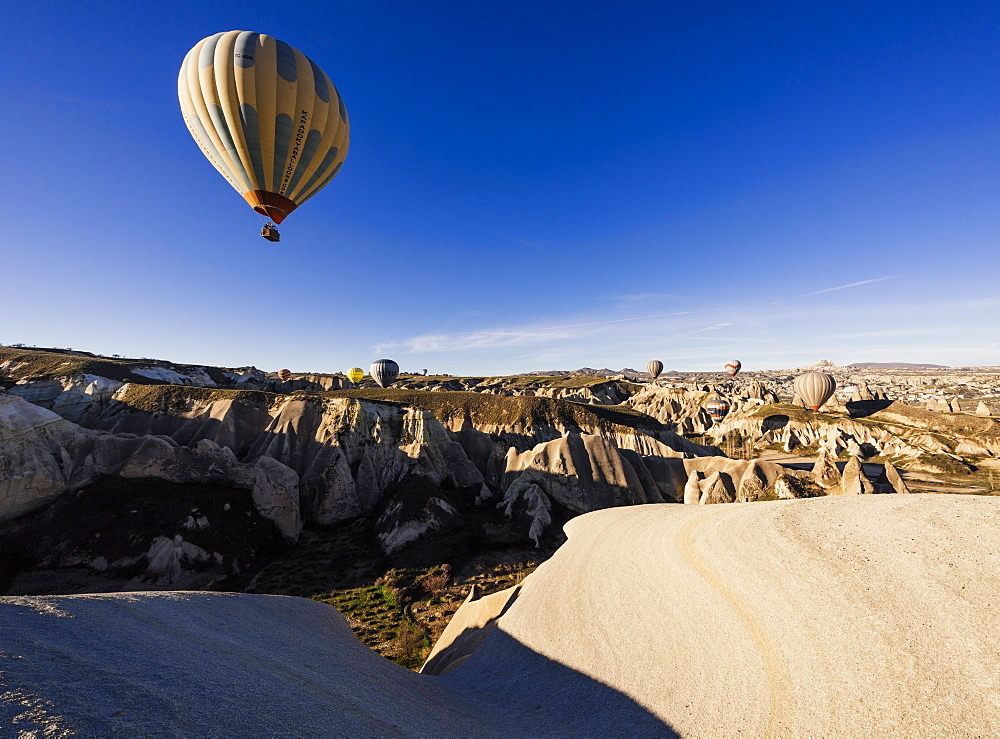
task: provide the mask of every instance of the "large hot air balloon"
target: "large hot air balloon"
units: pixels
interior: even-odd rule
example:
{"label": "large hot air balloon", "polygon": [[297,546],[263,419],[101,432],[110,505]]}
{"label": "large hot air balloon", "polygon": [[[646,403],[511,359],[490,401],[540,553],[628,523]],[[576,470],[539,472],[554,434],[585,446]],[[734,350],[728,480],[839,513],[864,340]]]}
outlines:
{"label": "large hot air balloon", "polygon": [[397,363],[390,359],[379,359],[372,363],[369,373],[371,376],[380,387],[385,388],[393,383],[399,374],[399,368]]}
{"label": "large hot air balloon", "polygon": [[[264,34],[237,30],[215,34],[198,42],[185,56],[178,78],[178,94],[183,117],[192,136],[207,158],[254,210],[279,225],[291,212],[327,185],[340,170],[349,146],[349,120],[344,103],[328,76],[310,59],[286,43]],[[277,230],[269,222],[260,235],[278,242]]]}
{"label": "large hot air balloon", "polygon": [[794,388],[796,393],[806,406],[816,411],[833,395],[836,385],[834,378],[829,373],[808,372],[797,377],[794,382]]}
{"label": "large hot air balloon", "polygon": [[290,370],[286,369],[281,369],[278,373],[279,378],[282,382],[286,382],[290,379],[291,375]]}
{"label": "large hot air balloon", "polygon": [[662,372],[664,367],[662,362],[657,360],[650,360],[647,365],[647,370],[654,382]]}
{"label": "large hot air balloon", "polygon": [[718,422],[722,421],[728,413],[731,407],[729,402],[717,395],[712,395],[705,404],[705,407],[713,421]]}
{"label": "large hot air balloon", "polygon": [[731,360],[725,364],[725,371],[729,373],[731,377],[735,377],[740,370],[742,366],[740,360]]}
{"label": "large hot air balloon", "polygon": [[361,368],[356,367],[352,367],[347,371],[346,375],[349,380],[352,384],[356,384],[360,382],[363,378],[365,373]]}

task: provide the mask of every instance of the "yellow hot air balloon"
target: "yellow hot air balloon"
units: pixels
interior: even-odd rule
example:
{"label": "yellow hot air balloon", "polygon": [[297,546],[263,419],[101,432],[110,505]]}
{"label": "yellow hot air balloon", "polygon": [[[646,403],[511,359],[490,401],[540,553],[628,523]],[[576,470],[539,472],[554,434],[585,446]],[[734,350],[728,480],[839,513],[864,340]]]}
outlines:
{"label": "yellow hot air balloon", "polygon": [[[246,31],[230,31],[216,34],[199,41],[186,55],[178,77],[178,94],[182,113],[188,129],[207,158],[256,211],[278,224],[291,212],[326,186],[340,170],[349,147],[349,121],[344,103],[328,76],[309,58],[287,44],[268,35]],[[269,223],[261,235],[277,242],[277,230]]]}
{"label": "yellow hot air balloon", "polygon": [[361,368],[353,367],[347,371],[346,375],[352,384],[356,384],[360,382],[364,377],[364,372]]}

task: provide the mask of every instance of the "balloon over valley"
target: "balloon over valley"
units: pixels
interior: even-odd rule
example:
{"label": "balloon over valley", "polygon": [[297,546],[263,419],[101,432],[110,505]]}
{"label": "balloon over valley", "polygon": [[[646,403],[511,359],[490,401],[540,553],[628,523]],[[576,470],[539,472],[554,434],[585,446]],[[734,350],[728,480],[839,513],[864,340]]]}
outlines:
{"label": "balloon over valley", "polygon": [[337,88],[318,65],[295,48],[266,34],[237,30],[218,33],[201,40],[185,56],[178,78],[178,95],[185,124],[206,158],[256,212],[268,219],[260,235],[271,241],[280,240],[276,225],[329,184],[342,167],[349,145],[350,127],[346,108]]}
{"label": "balloon over valley", "polygon": [[399,373],[399,367],[397,363],[390,359],[379,359],[372,363],[369,372],[372,378],[380,387],[385,388],[389,387],[396,379]]}
{"label": "balloon over valley", "polygon": [[6,2],[0,158],[6,165],[0,270],[0,736],[55,736],[1000,737],[1000,318],[995,235],[1000,232],[997,1],[894,3],[353,3],[119,2]]}
{"label": "balloon over valley", "polygon": [[807,408],[817,411],[832,397],[836,387],[836,382],[831,374],[818,372],[808,372],[797,377],[794,382],[795,392]]}

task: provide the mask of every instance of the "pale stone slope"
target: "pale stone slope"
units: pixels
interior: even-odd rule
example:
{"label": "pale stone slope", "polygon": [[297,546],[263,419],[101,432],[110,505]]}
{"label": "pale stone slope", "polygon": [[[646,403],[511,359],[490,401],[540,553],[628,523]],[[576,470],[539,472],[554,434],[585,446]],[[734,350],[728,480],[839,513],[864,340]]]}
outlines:
{"label": "pale stone slope", "polygon": [[[75,731],[86,734],[397,734],[527,735],[680,734],[686,736],[978,736],[1000,734],[1000,656],[994,644],[1000,621],[995,603],[1000,587],[1000,517],[995,500],[980,497],[908,495],[843,497],[723,506],[638,506],[597,511],[568,522],[569,542],[527,579],[485,640],[452,672],[439,677],[409,673],[363,648],[334,609],[311,601],[278,597],[190,593],[0,598],[0,724],[24,730]],[[490,624],[492,610],[480,608],[468,628]]]}
{"label": "pale stone slope", "polygon": [[723,506],[640,506],[604,510],[578,517],[566,524],[569,541],[523,583],[519,594],[478,649],[443,680],[460,684],[491,685],[511,640],[631,697],[685,736],[874,736],[1000,735],[1000,654],[994,641],[1000,630],[1000,511],[995,500],[979,497],[910,495],[842,497]]}
{"label": "pale stone slope", "polygon": [[[550,685],[533,679],[537,658],[511,642],[495,676],[507,686],[498,697],[471,685],[456,685],[406,670],[382,658],[357,641],[343,617],[331,607],[310,600],[269,596],[177,592],[78,596],[0,597],[0,728],[51,735],[92,735],[275,736],[512,735],[582,733],[585,726],[603,734],[622,726],[645,735],[670,733],[666,727],[635,703],[593,680],[549,664]],[[592,715],[595,704],[603,707],[599,715]]]}

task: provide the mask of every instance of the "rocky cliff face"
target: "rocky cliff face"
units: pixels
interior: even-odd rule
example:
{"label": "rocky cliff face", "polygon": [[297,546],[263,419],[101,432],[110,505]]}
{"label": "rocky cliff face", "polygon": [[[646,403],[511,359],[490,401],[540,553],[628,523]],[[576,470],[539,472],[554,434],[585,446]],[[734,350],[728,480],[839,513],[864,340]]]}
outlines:
{"label": "rocky cliff face", "polygon": [[1000,423],[994,419],[962,414],[946,414],[888,401],[850,402],[843,411],[833,410],[815,413],[787,404],[777,404],[739,409],[730,413],[722,423],[710,429],[707,436],[718,441],[731,436],[746,439],[759,448],[778,446],[793,452],[808,451],[819,454],[890,458],[910,469],[931,472],[962,472],[970,469],[965,457],[993,457],[1000,454]]}
{"label": "rocky cliff face", "polygon": [[[272,522],[286,539],[294,541],[304,523],[322,526],[360,518],[371,520],[375,537],[386,552],[395,552],[416,540],[468,525],[470,510],[493,511],[498,520],[512,519],[534,543],[559,535],[561,523],[573,515],[611,505],[679,500],[687,473],[671,463],[718,452],[683,439],[646,416],[613,408],[599,409],[540,398],[507,398],[451,392],[359,391],[354,396],[283,394],[170,385],[123,384],[87,382],[79,376],[48,386],[51,392],[33,397],[88,424],[88,429],[12,395],[3,396],[4,467],[0,520],[14,519],[109,477],[137,480],[157,479],[179,484],[217,484],[247,491],[258,515]],[[192,566],[201,560],[185,550],[185,533],[165,532],[147,541],[145,577],[164,576],[177,583],[182,561]],[[102,392],[80,392],[90,386]]]}
{"label": "rocky cliff face", "polygon": [[[153,479],[174,485],[213,485],[244,492],[253,517],[269,522],[286,541],[295,541],[303,527],[366,520],[383,551],[391,554],[422,540],[512,522],[526,541],[552,543],[570,517],[609,506],[667,502],[717,503],[812,495],[769,463],[726,459],[717,448],[695,445],[672,429],[713,429],[702,408],[706,391],[653,387],[642,390],[632,383],[574,378],[420,378],[438,390],[362,389],[319,392],[343,384],[336,376],[303,375],[282,383],[253,369],[237,371],[176,365],[110,364],[56,357],[44,373],[8,363],[7,394],[0,394],[0,522],[29,517],[64,496],[81,494],[110,480],[133,480],[137,491]],[[159,577],[205,559],[188,547],[190,534],[173,526],[157,533],[146,531],[143,553],[147,577]],[[772,398],[765,388],[742,382],[733,415],[746,417]],[[280,394],[254,389],[259,386],[284,389]],[[568,402],[564,396],[597,402]]]}
{"label": "rocky cliff face", "polygon": [[[186,510],[171,510],[172,520],[153,520],[147,528],[133,530],[126,545],[114,546],[115,537],[144,516],[121,518],[107,509],[105,500],[91,494],[110,480],[128,481],[132,497],[122,503],[133,513],[163,508],[163,500],[144,500],[142,492],[152,479],[171,487],[172,496],[199,484],[224,488],[233,508],[253,521],[263,520],[274,533],[261,532],[257,538],[265,540],[279,535],[291,543],[297,539],[302,529],[297,475],[272,457],[260,456],[252,462],[239,462],[231,450],[206,438],[187,448],[166,437],[108,433],[86,429],[15,395],[0,392],[0,523],[12,522],[0,528],[0,566],[4,588],[20,568],[85,566],[95,573],[108,572],[153,586],[158,584],[195,585],[212,564],[211,579],[225,578],[254,560],[194,549],[184,525],[191,516],[191,528],[205,528]],[[94,508],[86,516],[63,499],[89,491]],[[43,547],[54,529],[67,533],[74,527],[88,542],[74,544],[73,536],[64,536]],[[38,522],[25,521],[37,510]]]}
{"label": "rocky cliff face", "polygon": [[273,522],[287,539],[294,540],[301,530],[298,500],[298,481],[292,471],[271,457],[260,456],[251,463],[239,462],[231,450],[208,439],[200,440],[192,446],[181,446],[168,437],[105,433],[86,429],[13,395],[0,393],[0,522],[15,518],[42,506],[63,494],[83,489],[105,477],[154,478],[177,483],[223,482],[250,492],[260,514]]}
{"label": "rocky cliff face", "polygon": [[745,382],[729,381],[695,389],[683,387],[668,387],[649,384],[625,402],[630,407],[654,418],[680,434],[703,434],[717,425],[704,407],[711,395],[718,393],[731,403],[731,414],[736,414],[778,401],[778,397],[764,385],[756,381]]}
{"label": "rocky cliff face", "polygon": [[[517,480],[552,466],[528,459],[570,459],[569,451],[551,452],[561,445],[604,450],[594,458],[584,456],[576,466],[553,467],[549,477],[563,475],[565,483],[545,487],[549,500],[538,504],[550,511],[553,503],[575,513],[620,504],[658,499],[658,494],[647,492],[649,474],[640,459],[681,458],[718,452],[692,444],[647,418],[608,411],[604,418],[578,407],[527,398],[516,402],[484,399],[465,393],[408,393],[404,391],[359,391],[352,396],[274,396],[261,393],[197,392],[129,385],[121,388],[93,426],[108,432],[166,436],[180,445],[192,446],[207,440],[227,448],[246,463],[264,456],[277,460],[298,474],[302,517],[309,524],[326,525],[362,516],[375,516],[383,525],[410,532],[403,536],[388,529],[377,532],[387,549],[401,546],[421,533],[448,526],[460,515],[456,505],[502,501],[503,510],[513,515],[512,500],[526,483]],[[399,519],[399,512],[384,516],[387,491],[414,480],[451,493],[439,500],[412,512],[417,524]],[[627,492],[614,498],[589,482],[607,478]],[[406,403],[427,402],[429,398],[439,402],[435,413]],[[558,492],[568,487],[576,489],[574,504]],[[539,533],[538,517],[533,517],[527,527]],[[642,473],[627,474],[636,465]]]}

